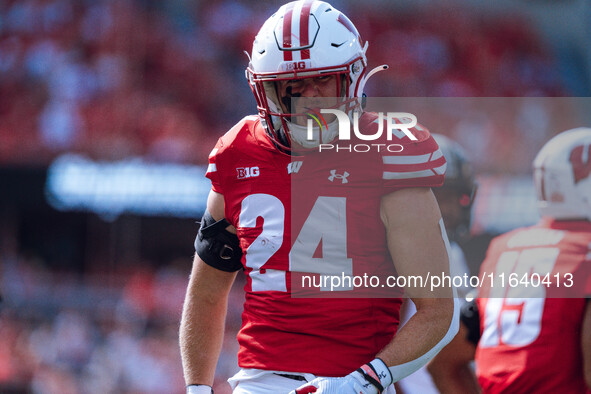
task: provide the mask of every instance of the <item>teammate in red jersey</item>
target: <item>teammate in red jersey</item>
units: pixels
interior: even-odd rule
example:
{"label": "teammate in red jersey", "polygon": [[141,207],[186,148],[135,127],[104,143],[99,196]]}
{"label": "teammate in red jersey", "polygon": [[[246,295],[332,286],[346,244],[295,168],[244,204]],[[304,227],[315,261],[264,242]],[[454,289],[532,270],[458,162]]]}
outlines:
{"label": "teammate in red jersey", "polygon": [[[242,327],[238,335],[240,372],[229,380],[235,393],[330,393],[393,393],[392,383],[420,368],[451,339],[457,330],[452,289],[405,288],[419,312],[397,333],[400,292],[387,291],[385,283],[356,286],[346,282],[344,277],[360,279],[369,274],[379,280],[391,275],[427,277],[431,272],[449,272],[445,231],[431,187],[442,184],[446,162],[429,132],[419,125],[409,130],[413,137],[395,132],[398,149],[394,153],[385,148],[390,141],[386,136],[374,142],[379,149],[361,153],[350,150],[319,152],[320,144],[337,144],[338,119],[326,116],[323,127],[306,125],[301,114],[326,105],[350,114],[358,109],[368,76],[365,46],[350,19],[330,5],[320,1],[298,1],[284,5],[266,21],[255,39],[247,77],[258,104],[259,115],[244,118],[220,139],[211,153],[207,176],[213,183],[206,210],[195,244],[197,252],[186,296],[180,332],[181,351],[185,378],[190,393],[210,393],[222,340],[228,293],[238,270],[243,269],[247,278]],[[356,122],[366,135],[376,134],[382,127],[379,115],[363,111]],[[344,282],[333,288],[333,282],[317,285],[306,285],[340,273]],[[361,142],[356,136],[348,142]]]}
{"label": "teammate in red jersey", "polygon": [[492,274],[496,278],[492,285],[487,281],[481,290],[475,306],[466,309],[459,334],[431,363],[430,369],[439,388],[445,393],[476,392],[469,389],[471,379],[467,364],[475,355],[477,380],[484,393],[591,393],[591,254],[591,128],[580,128],[561,133],[549,141],[538,154],[534,162],[534,178],[542,219],[537,225],[512,231],[493,239],[481,268],[481,276],[487,277]]}

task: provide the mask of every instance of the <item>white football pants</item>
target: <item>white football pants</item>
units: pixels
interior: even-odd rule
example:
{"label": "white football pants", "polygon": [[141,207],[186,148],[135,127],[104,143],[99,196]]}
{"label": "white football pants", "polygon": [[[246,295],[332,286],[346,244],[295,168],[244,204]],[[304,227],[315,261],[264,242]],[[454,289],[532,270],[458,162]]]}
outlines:
{"label": "white football pants", "polygon": [[[228,381],[233,390],[233,394],[287,394],[291,391],[316,378],[316,376],[312,374],[288,372],[259,370],[257,369],[241,369],[238,373],[229,379]],[[395,394],[395,390],[392,384],[383,394]],[[299,380],[289,377],[279,376],[282,375],[302,376],[306,380]]]}

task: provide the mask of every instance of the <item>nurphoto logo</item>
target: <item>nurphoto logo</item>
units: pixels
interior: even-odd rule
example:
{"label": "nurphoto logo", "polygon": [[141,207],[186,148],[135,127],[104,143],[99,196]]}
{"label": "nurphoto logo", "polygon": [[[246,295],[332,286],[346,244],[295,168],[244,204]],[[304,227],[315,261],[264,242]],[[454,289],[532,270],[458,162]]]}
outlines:
{"label": "nurphoto logo", "polygon": [[[306,113],[310,117],[307,121],[307,140],[314,140],[314,121],[321,131],[328,130],[328,125],[322,114],[331,114],[335,116],[338,123],[338,141],[351,141],[351,125],[356,138],[363,141],[375,141],[381,138],[384,131],[387,133],[387,140],[392,141],[394,136],[400,139],[406,136],[413,141],[417,141],[417,138],[409,130],[417,125],[417,120],[416,116],[410,113],[402,112],[378,112],[378,128],[376,132],[372,134],[363,134],[359,128],[359,119],[360,115],[358,111],[353,111],[352,118],[343,111],[335,109],[321,109],[319,114]],[[368,144],[362,143],[360,144],[319,144],[319,152],[329,150],[355,152],[367,152],[373,149],[382,150],[386,150],[389,152],[401,152],[404,146],[395,143],[391,144]],[[384,127],[384,121],[385,119],[386,127]]]}

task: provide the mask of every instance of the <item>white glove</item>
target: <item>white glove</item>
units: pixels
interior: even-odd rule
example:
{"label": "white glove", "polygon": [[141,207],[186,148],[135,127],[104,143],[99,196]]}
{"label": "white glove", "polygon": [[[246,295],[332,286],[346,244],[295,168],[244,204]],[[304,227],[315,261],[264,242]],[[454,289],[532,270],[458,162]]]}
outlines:
{"label": "white glove", "polygon": [[376,358],[370,363],[364,365],[357,370],[344,377],[336,378],[317,378],[301,386],[289,394],[307,394],[311,393],[320,394],[381,394],[392,382],[392,378],[388,368],[382,360]]}
{"label": "white glove", "polygon": [[198,384],[200,385],[191,385],[187,386],[186,390],[186,394],[213,394],[213,390],[210,386],[206,385],[202,385]]}

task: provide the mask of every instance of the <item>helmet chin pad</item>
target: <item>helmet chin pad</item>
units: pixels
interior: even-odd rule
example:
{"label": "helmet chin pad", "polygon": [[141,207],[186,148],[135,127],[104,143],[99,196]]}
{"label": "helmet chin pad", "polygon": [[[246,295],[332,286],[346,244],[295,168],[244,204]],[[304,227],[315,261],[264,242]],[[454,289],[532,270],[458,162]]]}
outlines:
{"label": "helmet chin pad", "polygon": [[[305,149],[315,149],[321,144],[327,144],[332,142],[338,137],[338,121],[329,122],[326,127],[313,126],[311,127],[299,125],[285,120],[291,142],[296,144]],[[309,129],[312,131],[311,136],[309,136]]]}

